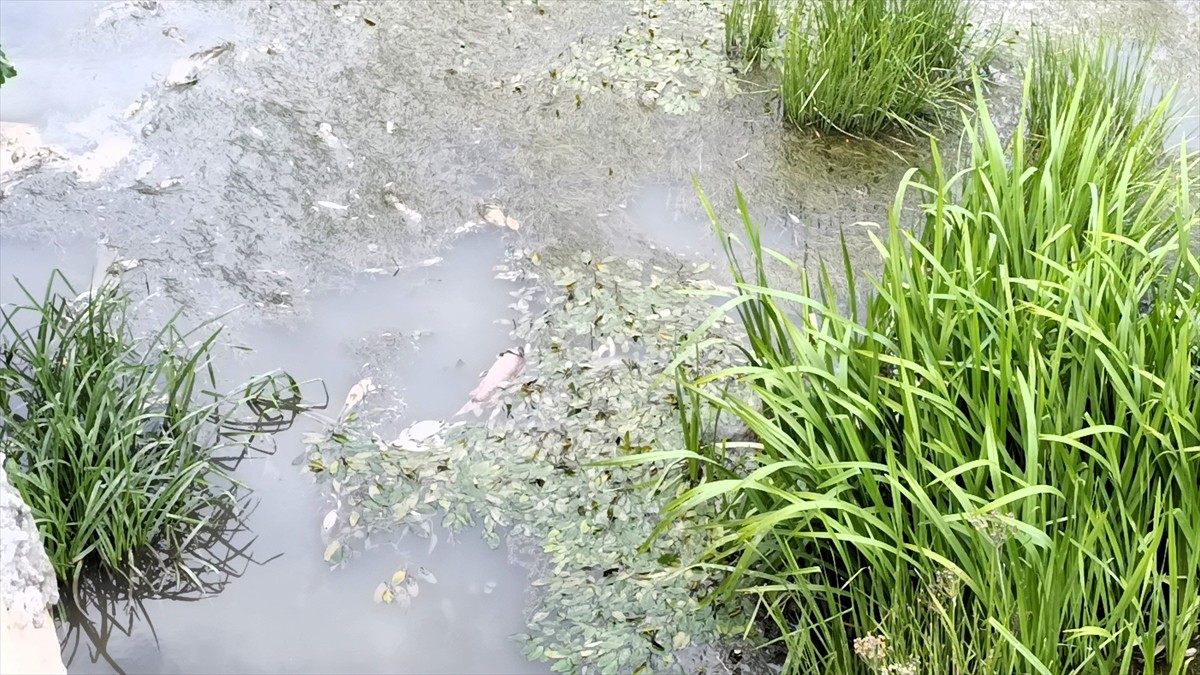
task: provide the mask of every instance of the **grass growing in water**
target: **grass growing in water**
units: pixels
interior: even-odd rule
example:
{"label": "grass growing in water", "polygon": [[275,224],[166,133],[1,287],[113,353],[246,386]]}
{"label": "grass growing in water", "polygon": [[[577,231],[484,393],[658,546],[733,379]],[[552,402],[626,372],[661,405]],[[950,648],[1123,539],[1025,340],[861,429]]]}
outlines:
{"label": "grass growing in water", "polygon": [[774,0],[734,0],[725,23],[725,53],[732,58],[740,59],[750,66],[756,63],[764,50],[775,42],[777,30],[779,26],[779,15]]}
{"label": "grass growing in water", "polygon": [[972,32],[963,0],[800,0],[790,14],[781,67],[781,91],[786,117],[797,125],[852,135],[871,135],[893,127],[915,132],[925,129],[927,120],[937,120],[950,102],[964,98],[962,87],[975,63],[968,55],[968,42]]}
{"label": "grass growing in water", "polygon": [[[128,296],[110,287],[79,298],[57,272],[40,299],[25,291],[29,304],[4,312],[0,333],[0,441],[10,478],[32,511],[59,581],[76,586],[87,566],[97,563],[131,582],[150,581],[164,572],[175,572],[181,585],[203,586],[185,562],[190,543],[208,526],[210,517],[236,508],[235,483],[213,459],[222,452],[241,453],[258,432],[286,426],[299,400],[294,381],[282,375],[257,378],[237,395],[218,395],[210,358],[219,332],[204,325],[184,333],[173,318],[150,337],[135,338],[128,313]],[[245,405],[256,413],[249,422],[235,417]],[[58,280],[67,287],[67,295],[57,291]]]}
{"label": "grass growing in water", "polygon": [[[673,515],[713,502],[724,507],[723,535],[703,563],[727,569],[723,590],[753,597],[788,647],[787,673],[1113,673],[1184,672],[1200,618],[1200,295],[1200,262],[1187,245],[1195,224],[1193,157],[1182,154],[1172,171],[1144,171],[1138,159],[1161,152],[1163,136],[1134,129],[1163,129],[1166,101],[1123,132],[1118,112],[1099,105],[1111,86],[1092,71],[1048,91],[1055,106],[1030,113],[1047,131],[1032,153],[1021,125],[1005,148],[979,96],[980,124],[968,128],[970,163],[948,178],[936,163],[926,184],[906,176],[888,220],[886,241],[875,240],[886,264],[865,312],[841,311],[829,275],[823,272],[811,293],[795,294],[772,289],[764,271],[765,250],[742,202],[742,219],[755,264],[747,273],[727,247],[739,292],[721,311],[737,311],[749,336],[748,364],[686,384],[706,405],[739,418],[759,440],[756,471],[730,477],[721,460],[725,448],[693,441],[691,460],[708,466],[708,477],[668,506]],[[927,195],[926,218],[919,237],[900,226],[900,207],[911,188]],[[747,398],[725,393],[730,381],[753,389]]]}

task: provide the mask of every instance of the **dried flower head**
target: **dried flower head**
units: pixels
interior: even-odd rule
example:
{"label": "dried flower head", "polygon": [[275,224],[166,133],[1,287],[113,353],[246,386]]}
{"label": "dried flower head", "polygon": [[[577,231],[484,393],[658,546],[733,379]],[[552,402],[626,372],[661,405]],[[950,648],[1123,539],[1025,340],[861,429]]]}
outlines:
{"label": "dried flower head", "polygon": [[854,643],[854,650],[857,655],[873,667],[881,666],[887,657],[887,649],[886,638],[882,636],[869,635],[864,637],[855,638]]}

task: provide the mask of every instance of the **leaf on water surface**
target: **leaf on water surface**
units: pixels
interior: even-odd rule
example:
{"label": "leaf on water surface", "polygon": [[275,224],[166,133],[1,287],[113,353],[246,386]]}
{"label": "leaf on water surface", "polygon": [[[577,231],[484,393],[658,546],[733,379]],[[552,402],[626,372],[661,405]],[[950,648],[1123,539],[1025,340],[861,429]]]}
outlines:
{"label": "leaf on water surface", "polygon": [[380,603],[384,601],[384,597],[389,593],[388,584],[385,582],[381,582],[374,591],[373,600],[376,603]]}
{"label": "leaf on water surface", "polygon": [[337,521],[338,513],[336,509],[335,509],[328,512],[325,516],[322,523],[322,532],[327,533],[333,529]]}
{"label": "leaf on water surface", "polygon": [[406,568],[400,568],[394,572],[391,578],[391,584],[398,587],[405,581],[408,575]]}
{"label": "leaf on water surface", "polygon": [[519,223],[516,219],[508,216],[505,220],[505,225],[509,230],[517,231],[520,227]]}
{"label": "leaf on water surface", "polygon": [[415,598],[419,596],[420,592],[420,588],[415,578],[409,577],[404,587],[410,597]]}
{"label": "leaf on water surface", "polygon": [[325,550],[324,555],[324,560],[329,563],[337,553],[341,547],[341,541],[335,540],[329,544]]}
{"label": "leaf on water surface", "polygon": [[349,525],[351,528],[356,527],[359,522],[361,518],[361,514],[357,511],[351,513],[349,520]]}
{"label": "leaf on water surface", "polygon": [[686,648],[690,642],[690,637],[682,631],[675,634],[672,640],[672,648],[677,651]]}

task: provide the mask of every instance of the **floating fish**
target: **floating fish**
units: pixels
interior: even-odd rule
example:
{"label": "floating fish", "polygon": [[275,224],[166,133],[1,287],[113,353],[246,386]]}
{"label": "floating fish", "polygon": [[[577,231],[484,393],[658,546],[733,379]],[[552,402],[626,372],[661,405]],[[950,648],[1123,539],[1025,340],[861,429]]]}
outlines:
{"label": "floating fish", "polygon": [[484,375],[478,386],[471,392],[469,401],[456,415],[472,412],[479,413],[484,405],[491,403],[502,389],[510,384],[512,380],[520,374],[524,367],[525,361],[524,347],[516,347],[505,351],[499,354],[495,362]]}
{"label": "floating fish", "polygon": [[197,52],[184,59],[178,60],[171,66],[166,78],[166,84],[171,87],[180,88],[193,85],[198,82],[201,71],[216,61],[222,54],[233,49],[233,43],[225,42],[208,49]]}
{"label": "floating fish", "polygon": [[344,402],[341,414],[343,416],[356,406],[369,394],[373,392],[377,389],[373,384],[371,378],[364,378],[351,387]]}

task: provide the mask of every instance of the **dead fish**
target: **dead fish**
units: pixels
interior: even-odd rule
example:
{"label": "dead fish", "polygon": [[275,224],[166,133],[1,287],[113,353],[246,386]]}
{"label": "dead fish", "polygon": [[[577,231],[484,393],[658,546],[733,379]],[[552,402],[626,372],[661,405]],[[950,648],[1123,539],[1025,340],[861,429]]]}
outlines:
{"label": "dead fish", "polygon": [[319,124],[315,135],[330,148],[340,148],[344,147],[343,143],[333,134],[332,125],[324,122]]}
{"label": "dead fish", "polygon": [[357,405],[369,394],[373,392],[377,389],[370,378],[364,378],[351,387],[345,399],[341,414],[343,416]]}
{"label": "dead fish", "polygon": [[228,42],[224,42],[212,47],[195,53],[184,59],[180,59],[173,64],[166,78],[166,84],[171,87],[180,88],[193,85],[198,82],[201,71],[216,61],[222,54],[233,49],[234,45]]}
{"label": "dead fish", "polygon": [[437,581],[435,575],[426,568],[422,566],[414,573],[415,577],[421,581],[429,584],[436,585]]}
{"label": "dead fish", "polygon": [[525,362],[525,355],[524,348],[520,346],[500,353],[496,361],[483,376],[478,386],[471,392],[469,401],[456,415],[472,412],[478,413],[485,404],[490,403],[503,388],[509,384],[523,370]]}
{"label": "dead fish", "polygon": [[126,18],[140,19],[148,15],[156,14],[159,9],[159,0],[126,0],[121,2],[114,2],[102,8],[95,22],[95,26],[101,26],[107,23],[113,23]]}

